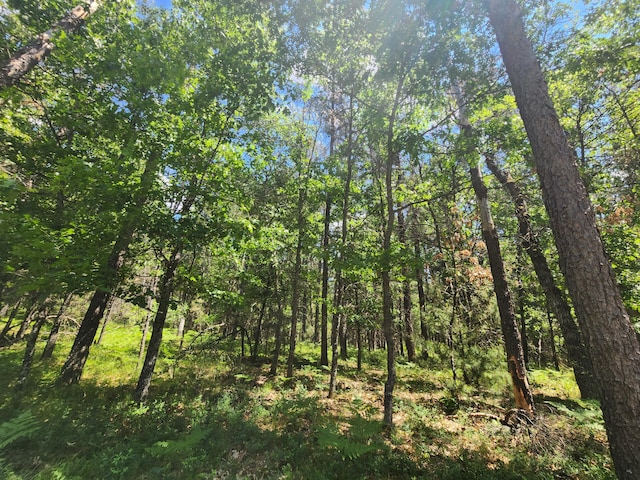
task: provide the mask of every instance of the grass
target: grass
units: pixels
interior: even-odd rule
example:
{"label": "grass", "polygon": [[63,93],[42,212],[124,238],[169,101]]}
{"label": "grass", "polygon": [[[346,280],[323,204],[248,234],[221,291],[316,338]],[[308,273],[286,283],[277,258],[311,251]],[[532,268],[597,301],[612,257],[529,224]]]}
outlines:
{"label": "grass", "polygon": [[[131,335],[131,328],[116,324],[109,326],[102,345],[93,347],[81,384],[67,387],[54,383],[72,339],[66,336],[50,362],[36,362],[29,383],[18,391],[14,382],[21,362],[22,345],[0,349],[0,438],[5,425],[12,426],[15,438],[0,450],[0,478],[19,480],[80,479],[450,479],[615,479],[597,404],[580,401],[570,372],[532,371],[531,378],[538,401],[539,420],[533,427],[512,431],[484,414],[500,415],[511,403],[508,376],[499,370],[484,375],[479,385],[451,388],[450,373],[431,359],[428,366],[399,362],[395,402],[395,428],[391,435],[383,434],[381,400],[385,373],[375,352],[363,371],[356,370],[354,358],[342,362],[336,399],[327,400],[328,372],[315,366],[316,346],[302,343],[297,357],[299,366],[293,379],[268,376],[269,365],[253,365],[239,358],[237,345],[219,344],[216,351],[203,351],[175,362],[176,340],[168,330],[148,403],[140,406],[131,400],[137,374],[137,335]],[[16,419],[30,411],[29,431],[16,435]]]}

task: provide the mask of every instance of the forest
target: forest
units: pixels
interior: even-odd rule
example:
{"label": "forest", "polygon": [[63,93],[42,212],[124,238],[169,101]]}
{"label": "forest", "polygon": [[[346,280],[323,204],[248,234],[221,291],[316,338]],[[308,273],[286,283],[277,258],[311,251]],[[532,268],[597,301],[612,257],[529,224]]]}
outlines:
{"label": "forest", "polygon": [[30,479],[640,479],[640,0],[481,0],[116,0],[0,0],[0,479]]}

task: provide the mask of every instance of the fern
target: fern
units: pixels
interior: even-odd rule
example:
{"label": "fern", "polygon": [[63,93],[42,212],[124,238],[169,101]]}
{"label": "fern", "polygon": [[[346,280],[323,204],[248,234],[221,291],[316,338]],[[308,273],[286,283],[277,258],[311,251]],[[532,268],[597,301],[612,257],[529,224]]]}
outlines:
{"label": "fern", "polygon": [[559,402],[547,401],[545,403],[555,408],[556,410],[573,419],[577,424],[603,430],[604,428],[604,422],[600,410],[587,404],[583,404],[586,408],[576,409],[571,409]]}
{"label": "fern", "polygon": [[153,446],[146,448],[147,452],[156,456],[161,456],[182,453],[190,449],[199,443],[209,434],[209,430],[202,428],[199,426],[195,426],[189,435],[182,439],[176,440],[168,440],[156,442]]}
{"label": "fern", "polygon": [[376,445],[371,441],[381,432],[381,427],[379,423],[370,421],[358,415],[349,421],[350,425],[349,432],[345,435],[341,434],[336,425],[330,424],[320,428],[318,431],[318,445],[337,450],[341,455],[343,459],[355,460],[365,454],[381,450],[381,445]]}
{"label": "fern", "polygon": [[37,421],[31,412],[27,410],[16,417],[0,425],[0,449],[3,449],[13,442],[24,437],[29,437],[39,429],[40,427]]}

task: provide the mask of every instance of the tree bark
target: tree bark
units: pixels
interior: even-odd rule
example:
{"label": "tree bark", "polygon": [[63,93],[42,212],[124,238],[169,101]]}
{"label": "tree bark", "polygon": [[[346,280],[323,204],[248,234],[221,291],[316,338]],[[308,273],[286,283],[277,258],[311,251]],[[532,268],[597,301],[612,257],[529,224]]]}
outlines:
{"label": "tree bark", "polygon": [[568,143],[549,94],[547,85],[531,44],[526,35],[519,6],[512,0],[485,0],[491,23],[494,28],[519,109],[530,141],[547,211],[558,249],[561,269],[566,279],[577,317],[591,354],[593,367],[600,389],[601,406],[616,472],[620,479],[627,480],[640,478],[640,401],[640,346],[624,305],[596,225],[594,212],[579,174],[575,156]]}
{"label": "tree bark", "polygon": [[[414,334],[414,329],[412,315],[412,307],[410,283],[411,272],[409,266],[403,266],[403,275],[404,277],[402,295],[402,303],[404,334],[404,340],[407,352],[407,360],[414,363],[416,359],[416,352]],[[400,243],[409,248],[407,239],[405,218],[403,213],[400,209],[397,214],[398,226],[398,235]]]}
{"label": "tree bark", "polygon": [[166,262],[164,271],[158,286],[158,306],[153,323],[151,337],[147,349],[144,362],[137,384],[134,397],[137,402],[144,402],[148,395],[151,381],[157,360],[162,340],[163,331],[169,308],[174,286],[175,271],[179,264],[181,255],[181,249],[178,245],[174,249],[170,257]]}
{"label": "tree bark", "polygon": [[282,330],[284,322],[284,316],[282,304],[282,292],[279,291],[278,286],[278,280],[276,277],[275,281],[276,289],[275,293],[277,297],[276,324],[275,339],[275,343],[272,361],[269,375],[276,376],[282,342]]}
{"label": "tree bark", "polygon": [[64,312],[68,306],[73,296],[74,292],[69,292],[65,297],[61,307],[56,317],[52,326],[44,349],[41,355],[41,360],[51,358],[57,342],[59,335],[59,331],[63,321],[63,316]]}
{"label": "tree bark", "polygon": [[90,349],[112,294],[112,290],[117,282],[118,277],[136,230],[136,215],[139,210],[146,202],[149,190],[154,180],[159,157],[153,153],[146,163],[145,169],[141,176],[139,190],[135,196],[129,215],[123,221],[106,265],[106,285],[95,290],[69,354],[60,374],[61,381],[66,384],[75,384],[80,380],[85,363],[88,358]]}
{"label": "tree bark", "polygon": [[558,321],[564,339],[569,361],[573,369],[577,383],[583,398],[598,398],[599,392],[594,378],[590,355],[583,342],[582,335],[574,319],[567,299],[564,294],[557,286],[546,258],[531,225],[526,201],[519,187],[509,173],[499,168],[492,156],[488,155],[486,159],[487,165],[493,174],[500,182],[510,195],[515,205],[516,216],[519,224],[520,241],[523,248],[528,254],[539,282],[542,288],[550,308]]}
{"label": "tree bark", "polygon": [[289,351],[287,361],[287,377],[292,377],[295,357],[295,351],[297,336],[297,331],[300,289],[301,278],[302,256],[303,240],[305,223],[304,212],[304,205],[306,194],[306,188],[301,187],[299,191],[297,214],[297,221],[298,235],[294,269],[292,282],[291,313],[291,322],[289,344]]}
{"label": "tree bark", "polygon": [[393,301],[391,287],[391,242],[394,226],[395,215],[394,210],[393,181],[393,168],[398,159],[398,154],[394,148],[394,132],[396,116],[404,83],[404,75],[402,73],[397,85],[393,106],[389,118],[386,143],[386,156],[384,168],[385,176],[385,208],[381,264],[383,328],[387,351],[387,378],[384,386],[383,405],[384,409],[383,420],[385,427],[390,431],[393,427],[393,393],[397,378],[395,360],[395,339],[393,311]]}
{"label": "tree bark", "polygon": [[532,391],[529,386],[520,333],[518,328],[514,305],[508,285],[501,254],[498,234],[492,219],[488,200],[486,187],[483,183],[479,166],[475,165],[469,168],[473,188],[477,198],[480,212],[482,227],[482,234],[487,250],[497,303],[498,303],[502,332],[505,343],[509,373],[511,377],[515,400],[516,408],[525,410],[531,418],[535,418],[535,408]]}
{"label": "tree bark", "polygon": [[88,16],[95,12],[100,5],[99,1],[92,0],[92,1],[77,6],[67,13],[63,18],[53,25],[51,29],[39,35],[38,38],[16,51],[8,60],[4,62],[0,68],[0,91],[9,87],[15,84],[39,63],[45,60],[54,49],[53,38],[59,31],[63,31],[69,34],[75,32],[85,21]]}
{"label": "tree bark", "polygon": [[329,245],[330,221],[331,201],[330,195],[327,195],[325,204],[324,227],[322,246],[323,247],[322,270],[321,310],[321,347],[320,366],[328,366],[329,362],[328,357],[328,295],[329,273],[329,263],[328,261],[329,253],[328,249]]}
{"label": "tree bark", "polygon": [[9,338],[9,332],[11,328],[16,315],[22,302],[25,297],[20,297],[12,308],[6,323],[3,329],[0,333],[0,347],[11,343]]}
{"label": "tree bark", "polygon": [[27,379],[33,363],[37,341],[40,331],[46,320],[49,309],[51,305],[51,298],[47,298],[39,304],[37,310],[36,319],[27,341],[20,374],[18,380],[18,385],[23,385]]}

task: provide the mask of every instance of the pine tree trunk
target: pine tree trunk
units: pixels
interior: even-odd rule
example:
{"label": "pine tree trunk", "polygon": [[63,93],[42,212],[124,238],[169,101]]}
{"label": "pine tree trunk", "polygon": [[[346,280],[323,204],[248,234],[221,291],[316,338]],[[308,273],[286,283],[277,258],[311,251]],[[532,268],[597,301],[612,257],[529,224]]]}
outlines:
{"label": "pine tree trunk", "polygon": [[152,331],[143,365],[137,384],[134,397],[137,402],[144,402],[148,396],[151,382],[161,345],[163,332],[169,308],[174,286],[175,271],[180,261],[180,247],[176,247],[167,261],[165,267],[165,269],[159,283],[158,290],[159,295],[157,311],[153,322]]}
{"label": "pine tree trunk", "polygon": [[512,0],[486,0],[491,22],[494,28],[519,109],[530,141],[546,207],[558,250],[561,269],[565,277],[580,326],[590,351],[594,372],[601,391],[600,399],[612,456],[617,476],[623,480],[640,479],[640,399],[640,345],[623,303],[596,225],[594,213],[576,164],[576,158],[569,145],[548,92],[548,88],[531,44],[526,35],[519,6]]}
{"label": "pine tree trunk", "polygon": [[508,286],[501,253],[498,235],[491,216],[487,195],[487,190],[482,180],[480,169],[478,165],[470,167],[472,185],[478,201],[482,226],[482,234],[487,250],[500,317],[502,332],[505,343],[509,373],[511,377],[515,400],[516,408],[525,410],[531,418],[535,417],[535,407],[532,393],[528,381],[520,333],[517,324],[514,306]]}
{"label": "pine tree trunk", "polygon": [[75,32],[85,22],[86,18],[94,12],[99,7],[100,2],[94,0],[83,4],[79,5],[74,8],[64,17],[52,26],[50,30],[39,35],[38,38],[16,51],[0,68],[0,91],[15,84],[39,63],[45,60],[54,49],[53,38],[59,31],[63,31],[69,34]]}
{"label": "pine tree trunk", "polygon": [[549,307],[558,321],[564,339],[569,361],[574,371],[575,376],[582,398],[592,398],[597,399],[599,392],[594,378],[590,355],[583,342],[582,335],[574,319],[568,302],[564,294],[557,286],[545,256],[532,227],[525,198],[519,187],[508,172],[499,168],[491,156],[486,156],[487,165],[494,175],[509,193],[516,207],[516,216],[518,220],[521,245],[528,254],[539,282],[545,295]]}

